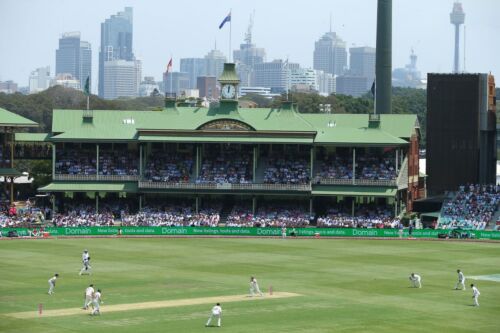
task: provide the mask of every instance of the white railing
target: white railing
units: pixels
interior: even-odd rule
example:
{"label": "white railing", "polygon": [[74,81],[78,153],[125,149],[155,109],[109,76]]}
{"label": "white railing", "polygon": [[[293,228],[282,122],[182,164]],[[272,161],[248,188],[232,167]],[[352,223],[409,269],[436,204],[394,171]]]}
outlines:
{"label": "white railing", "polygon": [[316,177],[314,184],[327,185],[352,185],[375,186],[396,186],[396,179],[388,180],[382,180],[360,179],[344,179],[324,178]]}
{"label": "white railing", "polygon": [[138,181],[139,177],[136,175],[84,175],[62,174],[57,174],[54,176],[54,180],[65,181]]}
{"label": "white railing", "polygon": [[139,188],[156,189],[185,189],[208,190],[253,190],[276,191],[311,191],[311,184],[256,184],[251,183],[245,184],[239,184],[223,183],[219,184],[213,183],[179,183],[161,182],[139,181]]}

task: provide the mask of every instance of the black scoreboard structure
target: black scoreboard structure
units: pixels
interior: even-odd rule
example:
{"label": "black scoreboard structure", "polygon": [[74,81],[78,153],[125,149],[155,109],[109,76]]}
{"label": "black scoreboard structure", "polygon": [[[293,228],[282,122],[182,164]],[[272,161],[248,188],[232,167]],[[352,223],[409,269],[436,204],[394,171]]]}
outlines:
{"label": "black scoreboard structure", "polygon": [[447,191],[456,191],[460,185],[473,184],[496,184],[496,124],[495,107],[496,101],[492,95],[495,90],[493,76],[486,74],[433,74],[429,73],[427,87],[427,119],[426,156],[427,190],[430,195],[437,195]]}

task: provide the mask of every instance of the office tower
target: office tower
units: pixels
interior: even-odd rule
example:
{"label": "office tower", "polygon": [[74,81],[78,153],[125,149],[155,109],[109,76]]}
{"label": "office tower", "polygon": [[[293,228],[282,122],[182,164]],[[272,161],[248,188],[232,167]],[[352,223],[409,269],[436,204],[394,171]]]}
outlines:
{"label": "office tower", "polygon": [[463,10],[461,2],[455,2],[453,6],[453,10],[450,14],[450,23],[455,26],[455,37],[454,60],[454,67],[453,72],[456,73],[460,72],[459,65],[459,51],[460,25],[464,24],[465,18],[465,14]]}
{"label": "office tower", "polygon": [[254,68],[255,76],[255,87],[264,87],[271,88],[272,93],[273,92],[279,93],[287,91],[287,85],[288,81],[289,71],[297,69],[300,67],[298,63],[288,63],[288,61],[284,61],[280,59],[269,62],[256,64]]}
{"label": "office tower", "polygon": [[456,191],[460,185],[473,184],[496,184],[496,107],[494,79],[492,75],[484,74],[428,74],[427,105],[427,141],[426,157],[427,189],[432,194],[438,194],[447,191]]}
{"label": "office tower", "polygon": [[202,58],[180,58],[180,72],[188,73],[189,77],[189,85],[190,89],[195,89],[197,85],[197,78],[206,75],[206,71],[207,63],[206,59]]}
{"label": "office tower", "polygon": [[104,99],[115,99],[121,97],[136,97],[138,94],[138,86],[137,79],[138,77],[136,61],[118,60],[113,60],[104,62],[104,82],[103,80]]}
{"label": "office tower", "polygon": [[227,60],[223,53],[221,51],[214,49],[216,50],[211,50],[204,58],[206,62],[206,70],[205,75],[208,76],[214,76],[218,78],[221,74],[223,70],[224,66],[224,64]]}
{"label": "office tower", "polygon": [[288,74],[288,89],[295,91],[301,91],[308,92],[306,91],[315,92],[319,92],[319,87],[318,83],[317,74],[315,70],[310,68],[295,68],[290,70]]}
{"label": "office tower", "polygon": [[204,96],[205,98],[214,100],[219,98],[219,92],[217,88],[217,78],[213,76],[199,76],[197,79],[197,88],[199,91],[199,96],[203,98]]}
{"label": "office tower", "polygon": [[16,93],[18,90],[18,84],[11,80],[7,80],[9,81],[0,81],[0,93],[4,93],[9,94]]}
{"label": "office tower", "polygon": [[[91,84],[91,74],[92,60],[91,43],[80,40],[80,32],[69,32],[63,34],[59,40],[59,47],[56,51],[56,76],[61,74],[62,75],[70,74],[72,78],[78,80],[80,88],[84,89],[87,78],[90,77],[89,83]],[[71,84],[72,88],[75,84]]]}
{"label": "office tower", "polygon": [[173,93],[176,96],[182,96],[186,90],[190,89],[190,79],[188,73],[178,72],[171,72],[169,73],[165,72],[163,76],[163,81],[165,92],[167,96],[172,96]]}
{"label": "office tower", "polygon": [[403,68],[397,68],[393,70],[392,78],[393,86],[402,87],[406,87],[426,89],[425,82],[421,78],[421,74],[416,65],[417,61],[417,56],[412,49],[410,56],[410,63]]}
{"label": "office tower", "polygon": [[375,48],[369,47],[353,47],[349,49],[350,53],[350,68],[349,73],[351,76],[364,77],[366,78],[367,86],[366,88],[369,89],[374,81],[375,77]]}
{"label": "office tower", "polygon": [[61,74],[57,74],[56,77],[51,80],[50,84],[51,88],[53,86],[61,86],[78,90],[82,89],[81,88],[80,81],[71,74],[67,73],[63,73]]}
{"label": "office tower", "polygon": [[322,95],[327,96],[331,94],[336,92],[336,80],[335,76],[329,73],[325,73],[325,72],[320,70],[316,70],[316,75],[319,94]]}
{"label": "office tower", "polygon": [[[104,79],[105,61],[111,61],[118,60],[133,61],[134,59],[132,39],[133,41],[133,11],[131,7],[125,7],[125,10],[116,14],[105,20],[105,22],[101,23],[101,42],[99,56],[99,96],[102,97],[106,94],[104,90],[107,85],[105,84]],[[107,96],[113,95],[112,93],[108,93]]]}
{"label": "office tower", "polygon": [[343,75],[336,77],[336,94],[349,95],[355,97],[359,97],[365,94],[370,90],[366,87],[370,85],[366,82],[368,82],[366,77],[360,76]]}
{"label": "office tower", "polygon": [[324,34],[315,44],[313,63],[313,69],[320,70],[335,75],[340,75],[344,74],[347,68],[347,60],[346,43],[334,32],[331,31]]}
{"label": "office tower", "polygon": [[35,70],[30,73],[29,82],[29,93],[37,93],[46,89],[49,88],[51,79],[50,74],[50,68],[48,65],[47,67],[43,67],[35,69]]}

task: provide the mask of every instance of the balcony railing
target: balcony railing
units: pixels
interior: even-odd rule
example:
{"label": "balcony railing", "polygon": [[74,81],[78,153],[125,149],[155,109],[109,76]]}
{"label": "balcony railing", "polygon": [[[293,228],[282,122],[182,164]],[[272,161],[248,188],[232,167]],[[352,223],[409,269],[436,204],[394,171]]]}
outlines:
{"label": "balcony railing", "polygon": [[138,181],[139,177],[140,176],[134,175],[84,175],[62,174],[56,174],[53,180],[64,181]]}
{"label": "balcony railing", "polygon": [[359,179],[344,179],[322,178],[318,177],[314,179],[314,184],[329,185],[351,185],[374,186],[396,186],[396,179],[390,180],[381,180]]}
{"label": "balcony railing", "polygon": [[252,190],[275,191],[311,191],[311,184],[256,184],[251,183],[247,184],[240,184],[222,183],[218,184],[214,183],[181,183],[161,182],[139,181],[139,188],[152,189],[182,189],[205,190]]}

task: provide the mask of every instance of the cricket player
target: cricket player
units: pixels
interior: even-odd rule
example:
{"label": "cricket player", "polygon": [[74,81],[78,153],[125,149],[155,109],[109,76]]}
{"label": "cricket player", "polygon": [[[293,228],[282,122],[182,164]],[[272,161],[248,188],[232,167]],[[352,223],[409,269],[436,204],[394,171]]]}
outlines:
{"label": "cricket player", "polygon": [[221,319],[222,309],[219,302],[212,308],[211,313],[211,314],[205,326],[207,326],[206,327],[210,325],[212,318],[217,318],[217,327],[221,327]]}
{"label": "cricket player", "polygon": [[260,294],[258,295],[263,296],[263,294],[260,290],[257,280],[252,276],[250,279],[250,293],[251,297],[255,296],[255,293]]}
{"label": "cricket player", "polygon": [[479,306],[478,299],[478,298],[480,294],[479,290],[476,288],[474,284],[469,285],[471,286],[473,294],[472,298],[474,299],[474,306]]}
{"label": "cricket player", "polygon": [[95,291],[93,287],[93,284],[90,284],[89,287],[86,288],[84,296],[85,297],[84,304],[83,308],[81,309],[87,310],[89,305],[92,304],[93,298],[94,293]]}
{"label": "cricket player", "polygon": [[460,269],[457,270],[458,276],[458,282],[456,283],[455,290],[459,290],[458,287],[460,285],[462,286],[461,290],[466,290],[465,283],[465,277],[463,273]]}
{"label": "cricket player", "polygon": [[87,249],[85,249],[82,255],[82,258],[83,266],[79,274],[80,275],[82,275],[84,272],[89,274],[90,275],[92,274],[91,270],[92,268],[90,265],[90,255]]}
{"label": "cricket player", "polygon": [[100,316],[100,304],[104,303],[103,302],[101,297],[101,293],[102,293],[100,289],[98,289],[97,292],[94,293],[92,302],[93,308],[92,315],[96,315],[99,314]]}
{"label": "cricket player", "polygon": [[287,234],[287,229],[285,225],[283,225],[281,229],[282,234],[282,238],[285,239]]}
{"label": "cricket player", "polygon": [[422,287],[421,282],[421,276],[417,274],[413,273],[410,274],[409,280],[411,281],[412,287],[419,288],[421,288]]}
{"label": "cricket player", "polygon": [[49,285],[49,289],[48,294],[51,295],[54,293],[54,289],[56,284],[56,281],[59,275],[58,273],[55,273],[53,277],[48,280]]}

